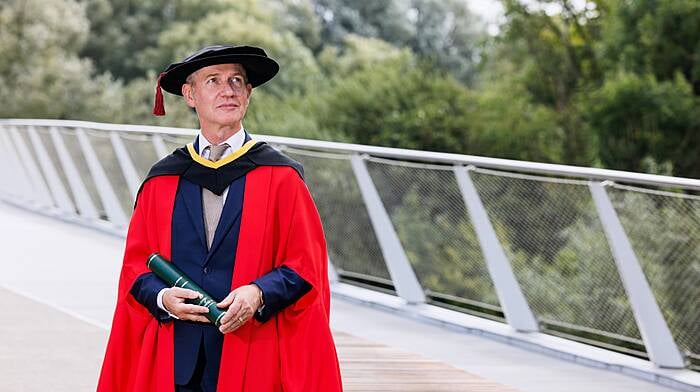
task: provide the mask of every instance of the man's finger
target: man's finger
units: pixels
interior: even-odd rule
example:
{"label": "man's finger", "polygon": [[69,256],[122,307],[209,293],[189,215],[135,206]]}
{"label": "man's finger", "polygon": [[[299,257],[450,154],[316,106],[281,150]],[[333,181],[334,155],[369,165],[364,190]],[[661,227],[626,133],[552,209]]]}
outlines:
{"label": "man's finger", "polygon": [[232,332],[236,330],[242,326],[245,322],[245,319],[243,319],[239,317],[238,317],[227,323],[221,325],[219,329],[224,334]]}
{"label": "man's finger", "polygon": [[219,327],[220,332],[225,333],[227,333],[231,331],[233,326],[233,323],[228,323],[224,324],[220,324],[222,325]]}
{"label": "man's finger", "polygon": [[224,316],[222,317],[221,322],[222,326],[224,324],[231,323],[239,317],[238,313],[239,312],[234,309],[232,305],[226,312]]}
{"label": "man's finger", "polygon": [[233,313],[227,311],[224,315],[220,320],[221,324],[221,326],[223,326],[227,324],[231,321],[233,317]]}
{"label": "man's finger", "polygon": [[199,315],[195,315],[191,314],[182,319],[184,319],[184,320],[201,322],[204,323],[210,323],[210,322],[206,317]]}
{"label": "man's finger", "polygon": [[201,314],[208,313],[209,309],[206,307],[197,305],[189,304],[182,304],[180,308],[182,312],[193,314]]}
{"label": "man's finger", "polygon": [[203,295],[195,291],[188,289],[178,287],[174,287],[169,290],[171,290],[173,295],[180,298],[193,299],[199,298]]}
{"label": "man's finger", "polygon": [[234,300],[236,295],[234,290],[234,292],[229,293],[224,300],[223,300],[217,304],[217,307],[221,308],[225,308],[229,307]]}
{"label": "man's finger", "polygon": [[227,313],[229,312],[233,314],[233,315],[237,315],[240,311],[241,307],[241,299],[237,296],[236,296],[231,304],[228,308]]}

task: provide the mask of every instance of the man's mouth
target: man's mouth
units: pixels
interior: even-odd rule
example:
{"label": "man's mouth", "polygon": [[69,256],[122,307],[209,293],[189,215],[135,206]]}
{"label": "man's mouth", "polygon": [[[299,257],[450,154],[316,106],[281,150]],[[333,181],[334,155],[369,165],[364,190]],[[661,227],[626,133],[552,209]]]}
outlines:
{"label": "man's mouth", "polygon": [[235,109],[239,107],[240,105],[233,103],[225,103],[218,105],[217,108],[228,109]]}

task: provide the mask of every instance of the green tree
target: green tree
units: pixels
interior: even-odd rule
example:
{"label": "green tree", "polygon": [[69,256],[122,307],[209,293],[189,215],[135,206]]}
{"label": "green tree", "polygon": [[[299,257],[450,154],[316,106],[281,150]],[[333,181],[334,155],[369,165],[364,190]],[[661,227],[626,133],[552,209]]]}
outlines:
{"label": "green tree", "polygon": [[467,89],[451,76],[434,70],[419,60],[409,51],[400,49],[380,40],[347,35],[345,45],[345,52],[338,57],[335,49],[327,49],[321,54],[319,64],[331,78],[330,88],[326,90],[318,113],[321,128],[341,132],[351,140],[362,143],[503,157],[507,158],[557,162],[564,157],[564,133],[557,121],[557,114],[545,105],[532,103],[525,92],[496,80],[488,91],[475,91]]}
{"label": "green tree", "polygon": [[472,154],[514,159],[544,162],[561,162],[567,160],[566,151],[567,141],[564,127],[560,124],[560,117],[554,109],[541,103],[537,103],[526,90],[524,85],[516,83],[506,77],[504,81],[494,79],[488,88],[477,92],[476,110],[472,110],[470,120],[473,135],[465,152]]}
{"label": "green tree", "polygon": [[[521,79],[536,102],[547,104],[562,112],[572,101],[579,88],[589,81],[599,80],[601,73],[598,59],[593,49],[595,41],[599,36],[600,24],[604,14],[595,1],[586,2],[592,6],[581,9],[575,8],[569,0],[556,0],[528,2],[529,6],[518,0],[503,0],[507,19],[501,39],[504,45],[496,54],[516,64],[522,75]],[[548,4],[558,5],[561,11],[554,14],[547,13],[543,6]],[[537,3],[541,7],[534,7]]]}
{"label": "green tree", "polygon": [[293,32],[303,43],[308,48],[316,54],[323,48],[323,41],[321,35],[322,26],[320,16],[316,13],[312,2],[308,1],[288,0],[264,0],[264,7],[272,10],[274,19],[273,25],[282,30],[287,30]]}
{"label": "green tree", "polygon": [[483,23],[468,7],[467,2],[459,0],[413,0],[411,8],[408,15],[413,22],[413,33],[408,40],[401,44],[409,47],[420,56],[430,60],[439,67],[452,73],[458,80],[469,85],[473,80],[479,59],[483,51],[482,46],[485,39],[485,27]]}
{"label": "green tree", "polygon": [[[599,2],[588,2],[585,8],[575,8],[569,0],[527,2],[515,0],[503,0],[506,19],[500,35],[495,38],[492,49],[486,55],[477,85],[488,95],[497,96],[502,92],[503,110],[508,111],[510,107],[507,103],[511,99],[534,108],[539,108],[539,119],[547,112],[548,122],[554,121],[561,134],[556,140],[561,142],[560,162],[581,165],[592,165],[597,163],[596,134],[591,131],[581,115],[587,109],[581,107],[580,94],[601,78],[600,64],[596,56],[595,44],[599,34],[601,19],[607,14]],[[559,12],[546,12],[547,7],[558,6]],[[545,139],[552,133],[543,131]]]}
{"label": "green tree", "polygon": [[127,82],[144,75],[148,70],[159,69],[160,64],[153,64],[148,56],[144,58],[143,54],[147,49],[157,47],[160,33],[169,29],[172,24],[179,22],[194,22],[209,14],[231,10],[238,10],[247,14],[259,16],[266,14],[257,7],[258,0],[209,0],[205,8],[197,0],[78,0],[85,6],[90,19],[90,37],[80,54],[92,59],[99,70],[103,72],[107,71],[116,77]]}
{"label": "green tree", "polygon": [[659,81],[671,81],[676,79],[676,74],[680,73],[693,87],[694,95],[700,95],[700,44],[700,2],[693,0],[639,0],[635,1],[610,1],[610,19],[605,23],[601,40],[602,52],[601,57],[610,69],[622,68],[627,71],[642,74],[649,72]]}
{"label": "green tree", "polygon": [[575,3],[570,0],[543,0],[539,1],[503,0],[506,11],[506,22],[486,65],[479,84],[484,89],[501,74],[520,92],[515,99],[526,99],[552,109],[564,134],[563,149],[563,163],[598,165],[619,169],[659,172],[676,175],[696,177],[700,175],[700,159],[695,152],[700,146],[700,133],[697,120],[690,113],[698,108],[697,85],[699,68],[696,60],[700,35],[700,5],[692,1],[636,1],[600,0]]}
{"label": "green tree", "polygon": [[457,0],[389,0],[367,1],[329,0],[314,0],[316,11],[322,21],[322,36],[325,42],[336,46],[343,47],[346,35],[352,34],[370,38],[377,38],[399,47],[407,47],[424,60],[428,60],[441,69],[450,72],[459,80],[466,83],[470,82],[473,76],[484,29],[482,23],[468,8],[466,2]]}
{"label": "green tree", "polygon": [[443,76],[430,74],[426,68],[410,69],[385,65],[381,68],[368,71],[362,71],[340,82],[328,97],[328,115],[321,118],[322,126],[341,131],[357,142],[368,144],[439,151],[463,151],[468,142],[467,138],[469,127],[468,117],[464,115],[464,109],[472,106],[468,91],[452,80]]}
{"label": "green tree", "polygon": [[352,1],[344,0],[313,0],[314,6],[317,13],[322,18],[322,36],[324,41],[336,45],[342,45],[346,34],[354,34],[371,38],[380,38],[393,43],[405,42],[411,35],[411,24],[407,14],[411,3],[407,0]]}
{"label": "green tree", "polygon": [[[622,134],[636,128],[638,137],[630,139],[625,147],[620,144],[620,138],[613,136],[613,141],[623,155],[635,148],[641,154],[631,157],[631,166],[646,171],[646,167],[640,167],[639,162],[651,159],[657,162],[667,162],[672,165],[672,174],[700,178],[700,125],[695,114],[700,108],[700,44],[700,3],[692,0],[666,0],[662,1],[640,0],[610,2],[610,17],[604,25],[601,47],[601,58],[605,60],[609,75],[606,85],[608,93],[617,84],[620,90],[626,90],[627,94],[616,95],[616,106],[607,108],[618,110],[618,115],[606,110],[602,111],[606,118],[597,120],[601,126],[615,126],[616,128],[598,128],[599,133]],[[627,167],[620,160],[608,159],[613,152],[611,147],[606,151],[600,151],[605,165],[623,168]],[[615,124],[606,124],[611,115],[616,117]],[[628,99],[627,103],[619,102],[623,97]]]}
{"label": "green tree", "polygon": [[83,119],[109,121],[121,108],[121,85],[115,82],[107,75],[95,75],[91,62],[78,56],[78,52],[86,41],[88,32],[88,23],[83,6],[74,0],[10,0],[0,5],[0,52],[13,54],[0,58],[0,95],[6,98],[0,108],[0,117]]}
{"label": "green tree", "polygon": [[464,114],[472,105],[473,100],[468,91],[452,78],[422,65],[408,52],[402,52],[398,49],[390,50],[386,43],[376,40],[353,38],[356,42],[349,44],[359,49],[350,51],[338,58],[336,65],[337,72],[323,98],[324,105],[319,115],[320,127],[338,131],[355,141],[361,143],[397,147],[426,149],[440,151],[463,151],[468,142],[467,138],[469,127],[468,119]]}
{"label": "green tree", "polygon": [[680,73],[674,81],[658,81],[652,74],[641,75],[625,72],[609,75],[604,84],[590,95],[590,101],[586,106],[589,110],[587,116],[592,127],[598,134],[599,139],[606,141],[599,146],[600,159],[608,166],[618,169],[634,171],[654,171],[653,162],[662,164],[661,174],[671,174],[675,164],[683,165],[675,170],[700,177],[700,168],[692,164],[698,162],[696,155],[698,144],[686,144],[691,140],[682,140],[692,132],[698,132],[700,125],[696,115],[698,107],[696,98],[692,92],[692,87]]}

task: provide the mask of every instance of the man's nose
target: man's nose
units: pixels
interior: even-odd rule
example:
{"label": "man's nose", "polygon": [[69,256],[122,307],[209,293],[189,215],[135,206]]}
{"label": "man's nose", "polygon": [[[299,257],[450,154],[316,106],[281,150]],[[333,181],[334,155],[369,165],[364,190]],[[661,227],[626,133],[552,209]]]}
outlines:
{"label": "man's nose", "polygon": [[236,90],[233,85],[231,81],[229,81],[225,83],[224,82],[223,91],[222,93],[226,96],[233,96],[236,94]]}

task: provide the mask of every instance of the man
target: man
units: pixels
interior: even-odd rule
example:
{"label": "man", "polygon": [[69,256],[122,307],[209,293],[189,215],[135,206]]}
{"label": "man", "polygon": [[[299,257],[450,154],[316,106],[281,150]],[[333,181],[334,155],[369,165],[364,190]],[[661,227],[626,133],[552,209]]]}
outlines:
{"label": "man", "polygon": [[[261,49],[248,46],[213,46],[204,48],[178,63],[171,64],[159,77],[153,114],[164,115],[162,89],[183,97],[188,106],[196,110],[201,129],[195,141],[155,164],[141,187],[129,228],[115,314],[97,391],[342,391],[338,362],[328,323],[329,307],[326,248],[318,213],[303,181],[301,166],[264,143],[252,141],[242,125],[252,90],[274,77],[280,66]],[[180,288],[171,288],[146,268],[146,258],[154,251],[167,258],[219,302],[218,306],[227,311],[218,328],[203,316],[209,309],[186,302],[199,296],[196,292]]]}

